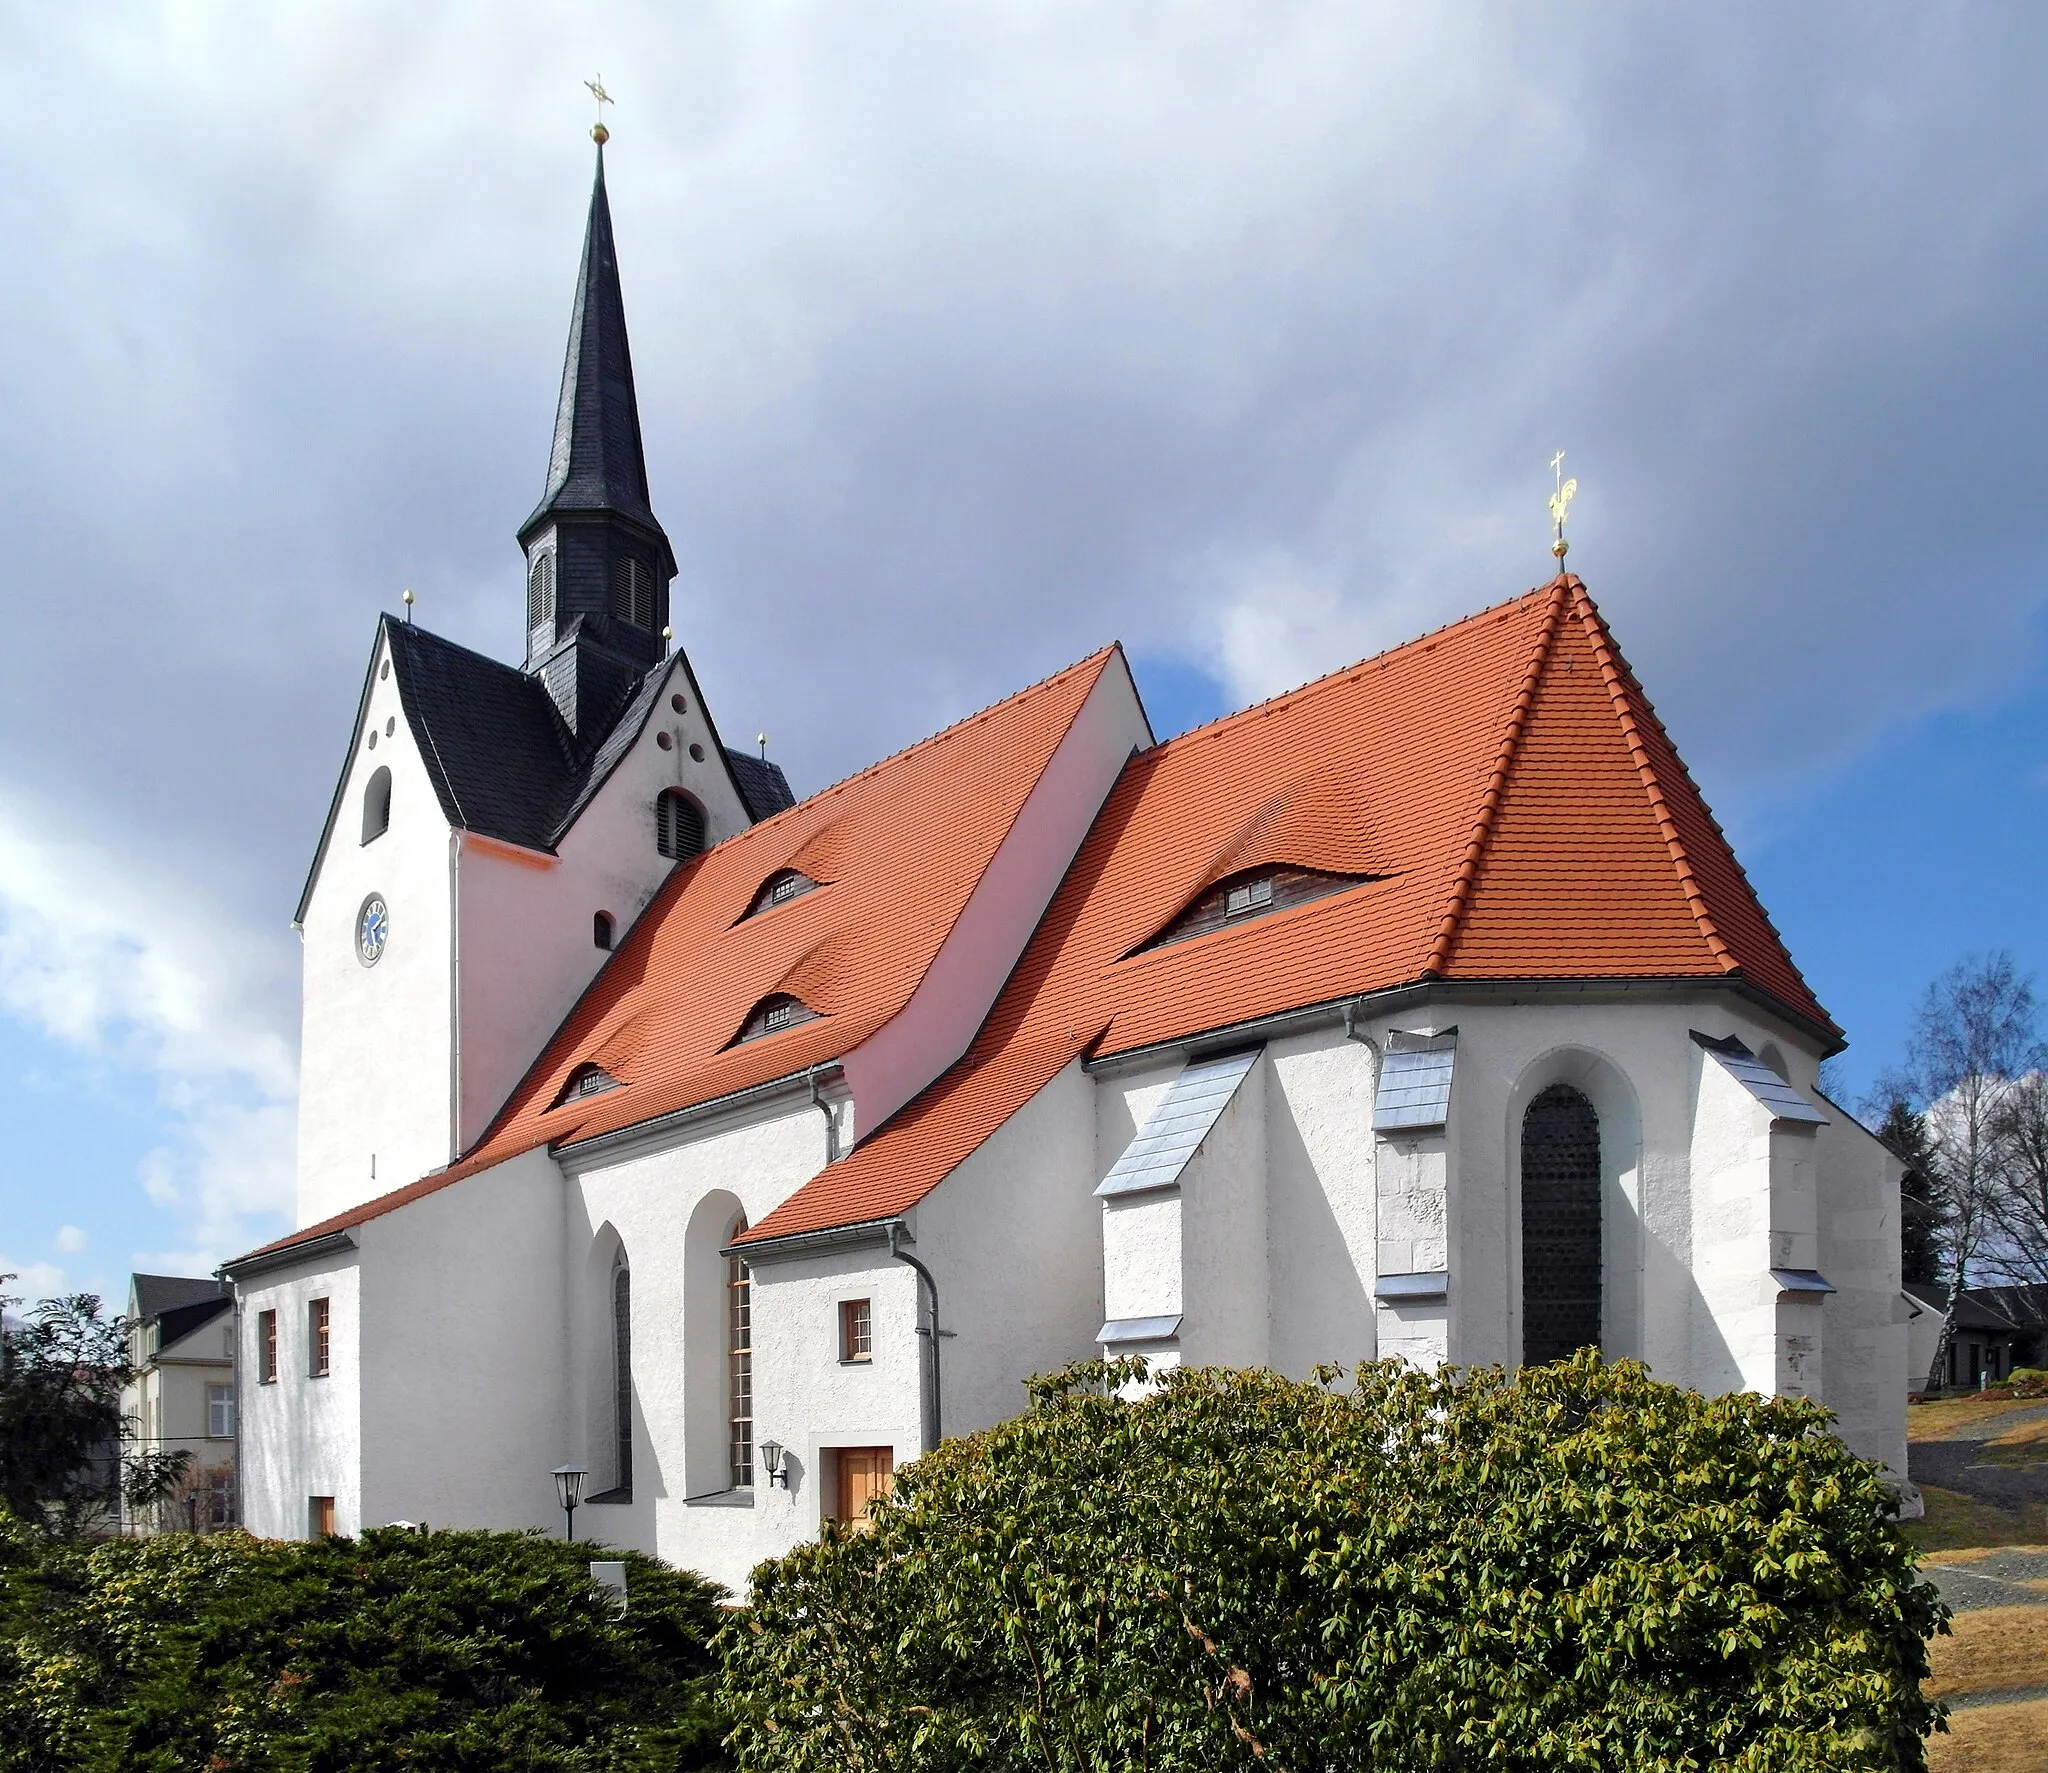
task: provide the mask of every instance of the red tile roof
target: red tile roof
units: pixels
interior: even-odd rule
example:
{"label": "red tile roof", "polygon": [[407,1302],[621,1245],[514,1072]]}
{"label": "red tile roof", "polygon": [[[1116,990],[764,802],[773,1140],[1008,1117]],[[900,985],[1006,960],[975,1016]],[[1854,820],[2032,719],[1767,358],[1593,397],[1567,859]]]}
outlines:
{"label": "red tile roof", "polygon": [[[748,1233],[752,1241],[888,1216],[915,1204],[1079,1053],[1114,1054],[1287,1010],[1425,979],[1746,977],[1800,1019],[1830,1030],[1581,584],[1571,577],[1156,748],[1128,766],[983,1031],[960,1063]],[[1385,878],[1157,950],[1135,952],[1211,880],[1267,861]]]}
{"label": "red tile roof", "polygon": [[[1581,583],[1572,576],[1136,756],[1124,770],[987,1020],[960,1061],[748,1233],[757,1240],[890,1216],[920,1199],[1080,1053],[1120,1053],[1281,1011],[1430,980],[1743,978],[1805,1022],[1832,1033]],[[620,1129],[845,1055],[904,1005],[1111,654],[1109,650],[735,837],[675,873],[473,1153],[447,1171],[280,1241],[290,1243],[357,1223],[520,1152]],[[1143,946],[1214,880],[1267,863],[1376,877],[1338,893],[1154,950]],[[729,1046],[749,1011],[771,991],[794,994],[820,1016],[770,1038]],[[763,881],[786,866],[826,884],[753,920],[743,915]],[[628,1086],[551,1108],[572,1071],[596,1063]]]}

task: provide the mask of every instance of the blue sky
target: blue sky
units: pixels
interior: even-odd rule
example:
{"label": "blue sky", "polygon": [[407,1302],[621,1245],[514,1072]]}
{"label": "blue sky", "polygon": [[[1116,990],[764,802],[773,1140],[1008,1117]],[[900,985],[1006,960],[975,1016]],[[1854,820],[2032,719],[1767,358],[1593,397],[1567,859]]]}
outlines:
{"label": "blue sky", "polygon": [[132,1265],[194,1271],[283,1227],[290,1209],[298,954],[287,921],[330,789],[376,615],[411,585],[428,626],[503,657],[519,646],[519,524],[540,488],[589,174],[587,74],[615,94],[609,172],[655,502],[679,550],[678,631],[726,731],[765,731],[800,791],[821,785],[1120,636],[1163,732],[1287,688],[1544,579],[1552,451],[1580,478],[1571,564],[1583,573],[1812,982],[1851,1035],[1851,1088],[1892,1057],[1925,980],[1965,952],[2003,945],[2048,975],[2038,902],[2048,784],[2048,328],[2048,12],[1887,4],[1417,8],[1384,0],[961,9],[926,0],[454,5],[41,7],[0,2],[0,235],[25,273],[0,282],[0,511],[8,526],[9,687],[0,712],[0,1258],[34,1289],[120,1286]]}

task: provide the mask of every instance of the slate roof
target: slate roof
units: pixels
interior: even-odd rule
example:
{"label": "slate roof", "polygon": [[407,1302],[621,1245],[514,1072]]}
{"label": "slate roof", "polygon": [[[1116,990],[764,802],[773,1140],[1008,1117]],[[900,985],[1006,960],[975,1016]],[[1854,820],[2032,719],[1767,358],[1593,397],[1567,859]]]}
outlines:
{"label": "slate roof", "polygon": [[764,758],[725,746],[724,751],[739,794],[752,819],[758,822],[795,805],[795,797],[780,766]]}
{"label": "slate roof", "polygon": [[676,570],[667,539],[651,507],[614,237],[605,184],[603,148],[600,144],[574,303],[546,487],[541,502],[520,530],[522,546],[532,531],[555,513],[606,511],[625,515],[660,539],[669,576]]}
{"label": "slate roof", "polygon": [[144,1320],[155,1318],[170,1310],[201,1303],[226,1303],[228,1296],[221,1282],[209,1277],[164,1276],[138,1273],[131,1276],[131,1298],[134,1308],[133,1315]]}
{"label": "slate roof", "polygon": [[[2000,1296],[2007,1293],[2029,1294],[2034,1288],[1966,1288],[1957,1298],[1954,1320],[1958,1328],[1981,1330],[1997,1334],[2011,1334],[2034,1325],[2025,1318],[2016,1320],[2005,1308],[2007,1301]],[[1946,1284],[1908,1281],[1901,1286],[1906,1294],[1939,1315],[1947,1304],[1948,1292]]]}

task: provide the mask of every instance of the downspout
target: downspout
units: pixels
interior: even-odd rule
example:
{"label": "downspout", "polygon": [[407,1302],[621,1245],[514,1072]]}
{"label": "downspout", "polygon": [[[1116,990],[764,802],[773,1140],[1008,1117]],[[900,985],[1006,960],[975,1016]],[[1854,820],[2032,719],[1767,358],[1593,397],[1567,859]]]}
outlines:
{"label": "downspout", "polygon": [[460,1154],[462,1132],[461,1117],[461,913],[459,865],[463,833],[459,827],[450,830],[449,862],[451,950],[450,983],[451,1044],[449,1154],[447,1161],[453,1163]]}
{"label": "downspout", "polygon": [[911,1266],[919,1276],[928,1297],[930,1320],[929,1327],[919,1326],[917,1333],[929,1339],[928,1381],[924,1388],[921,1453],[934,1450],[942,1436],[940,1323],[937,1286],[930,1270],[914,1255],[900,1248],[898,1240],[903,1228],[899,1220],[888,1224],[889,1251],[892,1258]]}
{"label": "downspout", "polygon": [[836,1110],[822,1098],[819,1082],[819,1071],[825,1068],[814,1066],[805,1074],[810,1090],[810,1104],[821,1112],[825,1121],[825,1148],[827,1165],[837,1162],[841,1157]]}

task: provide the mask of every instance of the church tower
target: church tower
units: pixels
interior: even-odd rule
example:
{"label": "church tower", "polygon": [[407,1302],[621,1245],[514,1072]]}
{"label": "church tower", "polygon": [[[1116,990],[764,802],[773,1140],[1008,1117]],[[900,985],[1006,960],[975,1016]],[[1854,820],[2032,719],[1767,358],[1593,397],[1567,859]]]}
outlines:
{"label": "church tower", "polygon": [[670,542],[651,507],[623,301],[600,142],[571,320],[545,492],[517,536],[526,558],[527,614],[526,669],[545,683],[570,731],[587,744],[601,737],[633,683],[666,655],[662,632],[669,624],[669,588],[677,570]]}
{"label": "church tower", "polygon": [[650,501],[600,143],[544,495],[518,534],[525,556],[526,656],[517,666],[458,645],[408,618],[381,618],[345,762],[295,920],[304,940],[298,1196],[301,1228],[432,1173],[470,1148],[676,866],[793,802],[782,772],[765,758],[724,747],[686,655],[665,638],[675,557]]}

